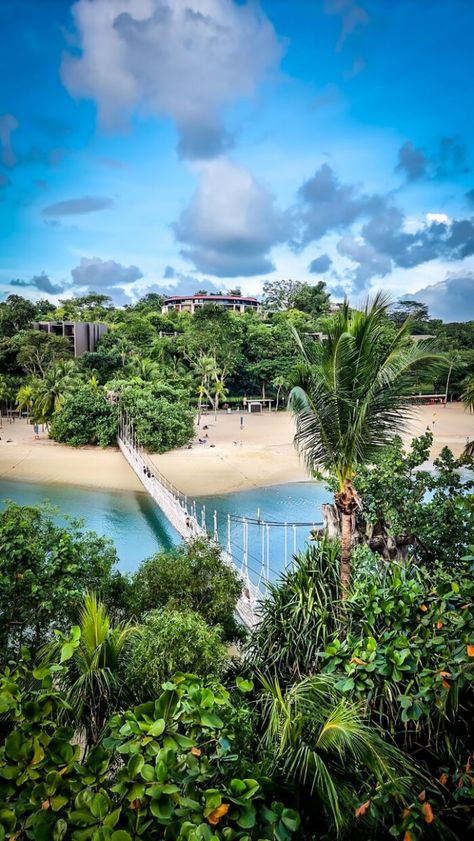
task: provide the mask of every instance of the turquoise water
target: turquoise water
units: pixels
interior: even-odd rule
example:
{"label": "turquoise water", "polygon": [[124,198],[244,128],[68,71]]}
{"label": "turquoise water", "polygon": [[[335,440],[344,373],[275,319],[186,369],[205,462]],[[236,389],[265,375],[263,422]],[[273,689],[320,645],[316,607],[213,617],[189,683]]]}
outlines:
{"label": "turquoise water", "polygon": [[[169,548],[180,539],[158,509],[145,493],[119,492],[60,486],[39,485],[3,480],[0,483],[0,502],[9,499],[24,505],[37,505],[46,501],[58,509],[58,521],[65,515],[83,520],[86,528],[113,539],[119,558],[119,567],[123,572],[135,570],[143,560],[163,548]],[[198,506],[204,503],[206,510],[206,525],[211,532],[214,527],[214,510],[216,510],[219,536],[224,547],[228,536],[228,514],[256,519],[260,508],[260,518],[265,521],[312,523],[321,520],[320,504],[329,498],[323,485],[307,482],[253,489],[216,497],[204,497],[197,500]],[[230,525],[233,550],[237,560],[243,560],[244,548],[247,541],[247,561],[253,580],[260,574],[262,559],[270,565],[272,579],[282,569],[294,550],[303,548],[310,526],[304,525],[294,530],[273,526],[269,529],[250,522],[246,541],[243,526],[232,519]]]}

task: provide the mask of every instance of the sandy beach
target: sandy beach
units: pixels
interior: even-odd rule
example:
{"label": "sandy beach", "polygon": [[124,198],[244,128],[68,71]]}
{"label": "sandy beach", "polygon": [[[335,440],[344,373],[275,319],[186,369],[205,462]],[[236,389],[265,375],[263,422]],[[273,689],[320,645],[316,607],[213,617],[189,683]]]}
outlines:
{"label": "sandy beach", "polygon": [[[176,450],[152,457],[159,470],[184,493],[191,495],[221,494],[249,488],[305,480],[308,476],[293,447],[293,420],[287,412],[267,414],[219,414],[216,422],[213,416],[203,417],[199,434],[203,438],[207,432],[208,443],[200,444],[195,440],[191,449]],[[44,484],[66,484],[126,491],[140,491],[142,486],[117,448],[102,449],[93,447],[72,448],[49,441],[46,432],[41,432],[39,440],[35,440],[32,426],[24,419],[17,419],[12,424],[4,419],[0,433],[0,477]],[[474,418],[458,403],[445,406],[424,406],[418,408],[405,439],[409,440],[429,427],[434,432],[433,459],[446,444],[457,456],[464,449],[467,437],[474,437]],[[240,429],[240,417],[244,417],[244,426]]]}

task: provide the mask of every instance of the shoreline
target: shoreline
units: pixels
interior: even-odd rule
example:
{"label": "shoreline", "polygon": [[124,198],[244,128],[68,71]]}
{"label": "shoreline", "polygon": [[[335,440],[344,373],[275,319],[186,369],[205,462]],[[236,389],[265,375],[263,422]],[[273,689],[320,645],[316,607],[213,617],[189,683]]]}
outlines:
{"label": "shoreline", "polygon": [[[289,412],[257,415],[235,413],[204,417],[191,447],[150,456],[159,471],[184,494],[197,497],[216,496],[256,488],[312,481],[293,447],[294,424]],[[40,433],[40,440],[35,440],[32,426],[24,419],[17,419],[11,423],[5,421],[0,429],[0,479],[59,486],[74,486],[122,492],[146,493],[138,478],[129,467],[118,448],[112,447],[103,450],[92,446],[73,448],[49,440],[45,432]],[[417,409],[404,439],[408,444],[412,438],[421,434],[429,427],[435,435],[430,459],[431,464],[444,446],[448,446],[456,456],[460,456],[468,437],[474,438],[474,418],[459,404],[453,403],[446,406],[424,406]],[[205,444],[198,444],[198,437],[208,435]],[[243,428],[239,425],[243,416]]]}

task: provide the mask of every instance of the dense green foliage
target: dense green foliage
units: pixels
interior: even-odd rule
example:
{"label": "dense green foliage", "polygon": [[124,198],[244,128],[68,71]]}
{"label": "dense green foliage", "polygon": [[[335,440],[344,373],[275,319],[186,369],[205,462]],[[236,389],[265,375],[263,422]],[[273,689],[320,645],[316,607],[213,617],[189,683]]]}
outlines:
{"label": "dense green foliage", "polygon": [[141,387],[127,388],[123,391],[121,403],[134,425],[138,438],[144,447],[153,452],[164,452],[174,447],[179,447],[186,444],[191,440],[193,433],[193,420],[194,414],[189,407],[189,400],[184,397],[181,390],[158,387]]}
{"label": "dense green foliage", "polygon": [[463,458],[457,461],[446,446],[433,463],[433,469],[421,469],[428,462],[433,436],[429,430],[421,437],[413,440],[410,451],[405,452],[401,438],[397,437],[379,454],[372,465],[362,467],[358,475],[358,489],[363,500],[363,508],[358,514],[357,526],[361,539],[369,539],[369,545],[389,558],[407,554],[428,565],[441,560],[448,568],[453,558],[460,558],[474,542],[474,519],[472,505],[472,491],[474,487],[474,477],[471,463]]}
{"label": "dense green foliage", "polygon": [[[456,559],[445,566],[439,562],[428,568],[404,562],[386,564],[365,548],[354,555],[354,580],[341,617],[337,551],[328,543],[318,543],[298,558],[295,569],[285,573],[278,585],[272,587],[262,607],[260,624],[248,647],[252,667],[267,676],[270,685],[277,674],[285,694],[315,674],[335,679],[334,689],[344,694],[351,703],[360,702],[372,722],[378,724],[389,738],[416,757],[426,770],[431,803],[440,818],[463,836],[464,816],[469,826],[474,793],[469,773],[469,757],[472,752],[471,725],[474,709],[474,591],[472,558]],[[398,827],[417,839],[422,832],[416,821],[423,818],[416,801]],[[369,805],[377,807],[372,795],[368,796]],[[304,756],[294,760],[299,769]]]}
{"label": "dense green foliage", "polygon": [[198,674],[207,680],[220,678],[228,658],[219,627],[210,627],[199,614],[192,611],[167,608],[149,613],[144,619],[140,635],[133,644],[125,674],[125,682],[135,697],[142,700],[159,694],[161,684],[168,676],[177,672],[189,672]]}
{"label": "dense green foliage", "polygon": [[0,658],[4,659],[7,652],[17,651],[21,645],[30,644],[37,646],[44,641],[51,627],[64,627],[75,619],[78,604],[87,589],[99,591],[110,581],[112,567],[117,559],[115,549],[110,541],[93,533],[83,533],[77,523],[56,524],[51,514],[46,510],[8,503],[0,513]]}
{"label": "dense green foliage", "polygon": [[64,399],[60,409],[53,417],[50,428],[50,435],[54,440],[76,446],[95,444],[105,447],[115,442],[117,434],[117,406],[107,402],[103,389],[95,388],[86,383],[68,394]]}
{"label": "dense green foliage", "polygon": [[241,593],[242,583],[234,569],[223,563],[219,547],[200,537],[168,552],[162,552],[145,561],[131,580],[129,610],[139,616],[148,611],[164,608],[195,611],[210,625],[220,625],[224,631],[227,639],[232,639],[238,632],[234,615],[235,605]]}
{"label": "dense green foliage", "polygon": [[[196,540],[148,559],[129,577],[113,571],[117,553],[106,539],[59,521],[48,511],[7,504],[0,519],[0,841],[135,841],[153,839],[200,841],[289,841],[294,835],[304,841],[466,839],[474,831],[473,722],[474,630],[472,452],[459,461],[444,449],[430,471],[423,469],[432,441],[428,432],[406,454],[395,432],[393,409],[408,391],[463,394],[467,408],[474,408],[474,322],[447,325],[430,319],[425,307],[409,301],[378,313],[332,312],[324,285],[284,281],[265,285],[263,311],[239,314],[208,305],[197,313],[161,313],[161,297],[149,294],[134,305],[118,310],[106,296],[93,294],[53,305],[12,296],[0,304],[0,411],[16,409],[49,424],[54,439],[74,445],[114,443],[118,397],[147,449],[161,452],[192,440],[194,416],[206,402],[213,409],[261,394],[283,401],[289,395],[301,349],[307,365],[296,372],[327,430],[326,455],[311,449],[309,463],[331,469],[329,481],[338,493],[343,472],[357,495],[351,584],[341,589],[339,541],[316,540],[268,590],[255,631],[242,635],[234,616],[242,584],[210,541]],[[75,361],[63,340],[30,330],[31,321],[45,318],[106,321],[109,329],[95,351]],[[416,367],[426,351],[410,337],[430,334],[447,367],[441,374]],[[318,332],[330,338],[312,350],[311,338]],[[352,435],[337,438],[344,424]]]}
{"label": "dense green foliage", "polygon": [[15,671],[6,670],[0,679],[0,712],[7,717],[0,754],[0,838],[31,838],[37,841],[87,841],[138,841],[142,839],[186,839],[190,841],[272,839],[288,841],[300,823],[297,813],[272,800],[269,784],[247,776],[232,748],[231,735],[220,715],[230,707],[229,694],[221,687],[207,688],[200,679],[186,674],[167,681],[159,698],[116,714],[109,722],[106,736],[83,757],[72,728],[58,725],[66,704],[55,684],[81,640],[78,628],[62,647],[60,663],[34,670],[24,661]]}

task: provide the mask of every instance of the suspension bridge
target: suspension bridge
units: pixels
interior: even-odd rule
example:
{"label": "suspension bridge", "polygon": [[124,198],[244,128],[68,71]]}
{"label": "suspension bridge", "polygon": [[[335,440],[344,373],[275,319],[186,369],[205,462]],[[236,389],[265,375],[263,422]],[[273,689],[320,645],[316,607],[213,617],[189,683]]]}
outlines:
{"label": "suspension bridge", "polygon": [[[205,504],[199,504],[182,493],[159,471],[140,443],[134,425],[123,411],[119,416],[118,445],[125,458],[154,502],[178,534],[186,540],[201,536],[211,537],[219,547],[223,561],[235,569],[243,582],[242,593],[236,607],[238,616],[245,626],[251,629],[256,623],[258,603],[264,597],[267,584],[289,565],[301,544],[301,529],[306,540],[311,530],[322,524],[314,522],[284,522],[265,520],[258,509],[255,517],[245,517],[228,513],[224,514],[216,509],[206,510]],[[271,566],[274,551],[278,552],[277,567]]]}

